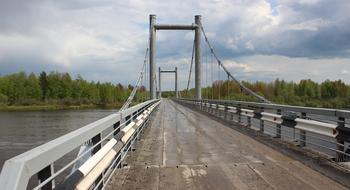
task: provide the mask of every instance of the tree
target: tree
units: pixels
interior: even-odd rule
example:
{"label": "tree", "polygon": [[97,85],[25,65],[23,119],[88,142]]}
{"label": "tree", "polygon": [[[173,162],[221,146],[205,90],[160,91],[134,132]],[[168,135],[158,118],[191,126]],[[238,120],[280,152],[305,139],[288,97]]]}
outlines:
{"label": "tree", "polygon": [[10,105],[20,103],[21,98],[24,98],[25,96],[25,83],[27,79],[27,77],[25,73],[24,72],[20,72],[20,73],[13,74],[8,76],[9,82],[7,88],[7,94],[8,100]]}
{"label": "tree", "polygon": [[25,94],[26,92],[25,98],[30,99],[28,100],[33,100],[37,101],[41,99],[41,88],[40,83],[38,79],[34,73],[31,73],[28,77],[25,83]]}
{"label": "tree", "polygon": [[70,98],[72,94],[72,80],[69,74],[67,73],[65,73],[61,75],[61,79],[60,83],[61,89],[60,95],[59,95],[61,99],[68,98]]}
{"label": "tree", "polygon": [[42,71],[39,76],[40,85],[41,89],[42,100],[45,101],[47,99],[48,87],[48,82],[47,75],[45,71]]}

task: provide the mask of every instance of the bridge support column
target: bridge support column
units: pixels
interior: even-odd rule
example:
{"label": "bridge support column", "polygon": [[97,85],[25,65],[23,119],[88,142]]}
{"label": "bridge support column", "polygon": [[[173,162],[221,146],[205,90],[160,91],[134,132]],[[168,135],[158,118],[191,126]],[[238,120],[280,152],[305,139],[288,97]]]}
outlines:
{"label": "bridge support column", "polygon": [[149,41],[150,48],[149,46],[150,58],[149,56],[150,64],[150,76],[149,74],[150,80],[150,98],[152,99],[156,99],[156,88],[155,84],[156,76],[155,69],[156,71],[156,30],[154,26],[155,26],[156,20],[156,16],[154,15],[150,15],[150,25],[149,32],[150,36]]}
{"label": "bridge support column", "polygon": [[200,15],[196,15],[195,18],[195,23],[197,26],[195,30],[195,92],[195,98],[199,100],[201,99],[201,17]]}

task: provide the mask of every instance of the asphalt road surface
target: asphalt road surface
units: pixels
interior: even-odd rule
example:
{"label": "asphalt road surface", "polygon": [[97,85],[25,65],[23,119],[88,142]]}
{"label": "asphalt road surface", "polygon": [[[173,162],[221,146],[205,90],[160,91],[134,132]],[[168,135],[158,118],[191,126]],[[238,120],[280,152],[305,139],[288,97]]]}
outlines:
{"label": "asphalt road surface", "polygon": [[152,124],[146,128],[136,146],[136,151],[130,152],[126,159],[127,166],[117,170],[108,185],[108,189],[164,189],[168,190],[177,189],[238,189],[246,190],[259,189],[308,190],[312,189],[323,190],[347,189],[345,187],[285,155],[262,144],[253,139],[234,130],[204,115],[167,99],[163,99],[159,109],[155,114]]}

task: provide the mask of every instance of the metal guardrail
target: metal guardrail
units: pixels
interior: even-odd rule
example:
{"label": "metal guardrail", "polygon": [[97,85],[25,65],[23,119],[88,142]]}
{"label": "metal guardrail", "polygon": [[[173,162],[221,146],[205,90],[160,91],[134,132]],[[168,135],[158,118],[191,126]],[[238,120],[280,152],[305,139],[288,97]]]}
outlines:
{"label": "metal guardrail", "polygon": [[248,102],[225,100],[205,100],[183,99],[177,99],[177,101],[195,106],[204,111],[222,118],[233,121],[274,137],[290,141],[301,147],[306,147],[326,155],[334,160],[338,162],[345,162],[350,161],[350,129],[347,122],[350,118],[350,111],[344,110],[320,108],[313,108],[305,107],[263,103]]}
{"label": "metal guardrail", "polygon": [[[88,153],[92,153],[92,157],[88,159],[85,163],[90,162],[91,166],[83,165],[78,170],[87,171],[83,177],[89,174],[96,175],[90,179],[96,179],[87,183],[91,185],[81,185],[81,189],[103,189],[105,184],[110,178],[115,169],[121,166],[121,162],[133,145],[148,120],[149,116],[155,108],[160,102],[159,100],[150,100],[127,109],[117,112],[58,138],[15,157],[6,161],[1,172],[0,179],[0,187],[7,190],[20,189],[24,190],[29,188],[38,189],[65,189],[74,182],[75,183],[81,182],[81,176],[78,176],[79,180],[76,180],[77,176],[73,173],[69,174],[69,169]],[[63,167],[56,170],[55,166],[55,162],[65,157],[66,155],[75,151],[85,143],[90,143],[92,146],[72,160],[66,161],[67,162]],[[121,144],[121,138],[125,136],[121,131],[134,121],[139,122],[134,127],[133,131]],[[33,187],[28,187],[30,180],[34,181]],[[95,168],[99,168],[103,166],[102,170],[96,171]],[[65,184],[64,186],[59,184]]]}

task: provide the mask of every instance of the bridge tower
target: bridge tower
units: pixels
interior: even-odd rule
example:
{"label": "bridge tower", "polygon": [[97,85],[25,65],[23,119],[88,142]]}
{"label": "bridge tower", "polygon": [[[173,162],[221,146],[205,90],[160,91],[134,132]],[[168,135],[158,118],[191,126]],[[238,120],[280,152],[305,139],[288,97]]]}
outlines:
{"label": "bridge tower", "polygon": [[149,46],[150,74],[150,93],[151,99],[157,99],[156,90],[156,31],[159,30],[195,30],[195,99],[201,99],[201,48],[200,50],[201,44],[201,15],[195,15],[195,23],[190,25],[180,25],[158,24],[156,22],[156,15],[150,15],[150,21],[149,36],[150,34],[149,41]]}
{"label": "bridge tower", "polygon": [[158,99],[159,98],[163,97],[160,95],[162,95],[161,84],[161,74],[164,73],[174,73],[175,75],[175,97],[178,98],[178,71],[176,66],[174,70],[161,70],[160,66],[159,68],[159,72],[158,70],[159,78],[158,76],[159,81],[158,79],[159,85],[159,90],[158,97],[159,95]]}

